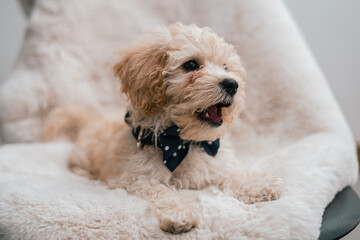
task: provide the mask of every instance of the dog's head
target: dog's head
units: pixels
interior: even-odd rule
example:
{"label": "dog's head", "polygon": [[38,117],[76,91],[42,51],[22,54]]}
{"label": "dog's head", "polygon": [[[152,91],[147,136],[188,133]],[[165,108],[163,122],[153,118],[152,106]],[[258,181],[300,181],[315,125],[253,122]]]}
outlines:
{"label": "dog's head", "polygon": [[244,100],[244,82],[243,78],[245,73],[238,56],[233,46],[227,43],[209,28],[200,28],[194,25],[185,26],[179,22],[166,28],[162,27],[156,28],[151,32],[141,37],[120,52],[120,60],[114,67],[114,72],[120,79],[122,92],[126,94],[132,106],[133,124],[145,127],[153,127],[158,131],[174,123],[181,128],[180,137],[186,139],[200,141],[207,140],[212,141],[222,136],[225,130],[242,108]]}

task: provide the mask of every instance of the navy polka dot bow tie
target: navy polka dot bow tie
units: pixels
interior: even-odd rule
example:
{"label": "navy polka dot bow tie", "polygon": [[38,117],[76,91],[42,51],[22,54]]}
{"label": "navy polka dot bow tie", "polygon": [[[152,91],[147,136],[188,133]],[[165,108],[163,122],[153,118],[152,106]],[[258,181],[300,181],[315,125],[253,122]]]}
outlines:
{"label": "navy polka dot bow tie", "polygon": [[[172,172],[179,166],[188,153],[190,145],[197,145],[204,151],[211,156],[215,156],[217,153],[220,146],[220,142],[219,139],[212,141],[202,141],[198,142],[194,141],[184,140],[179,137],[180,128],[176,125],[172,125],[160,133],[157,140],[157,147],[161,148],[163,153],[163,162],[166,167]],[[153,131],[150,129],[143,129],[141,133],[141,127],[137,127],[132,129],[133,135],[138,142],[141,146],[148,145],[154,145],[154,140]],[[131,126],[129,119],[130,115],[128,112],[125,117],[125,121]]]}

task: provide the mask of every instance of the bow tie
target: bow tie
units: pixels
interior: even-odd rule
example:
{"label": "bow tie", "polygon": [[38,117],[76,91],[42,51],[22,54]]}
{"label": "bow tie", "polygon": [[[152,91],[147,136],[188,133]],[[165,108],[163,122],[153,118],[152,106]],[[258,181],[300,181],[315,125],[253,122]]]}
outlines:
{"label": "bow tie", "polygon": [[[166,167],[172,172],[179,166],[188,153],[190,145],[197,145],[204,151],[211,156],[215,156],[217,153],[220,146],[220,142],[219,139],[212,141],[202,141],[198,142],[196,141],[184,140],[179,137],[180,128],[176,125],[172,125],[163,131],[158,135],[157,142],[157,147],[162,148],[163,158],[163,162]],[[141,146],[148,145],[154,145],[154,133],[152,129],[142,129],[139,127],[135,128],[132,128],[132,133],[137,141]],[[125,117],[125,122],[131,125],[130,118],[130,113],[127,113]]]}

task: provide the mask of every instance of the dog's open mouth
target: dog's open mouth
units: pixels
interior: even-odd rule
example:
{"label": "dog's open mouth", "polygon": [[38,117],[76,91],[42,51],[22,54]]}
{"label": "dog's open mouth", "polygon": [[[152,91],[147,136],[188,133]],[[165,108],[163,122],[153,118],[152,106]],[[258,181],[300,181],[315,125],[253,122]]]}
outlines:
{"label": "dog's open mouth", "polygon": [[217,127],[222,125],[223,121],[222,108],[224,107],[228,107],[232,104],[230,103],[219,103],[215,105],[213,105],[209,107],[203,111],[198,114],[200,115],[198,115],[201,120],[206,122],[212,125],[213,126]]}

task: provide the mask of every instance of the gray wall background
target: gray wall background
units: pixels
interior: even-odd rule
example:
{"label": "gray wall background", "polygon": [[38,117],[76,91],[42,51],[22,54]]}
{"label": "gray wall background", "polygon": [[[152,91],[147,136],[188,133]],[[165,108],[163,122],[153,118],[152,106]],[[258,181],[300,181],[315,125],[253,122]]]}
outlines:
{"label": "gray wall background", "polygon": [[26,26],[26,19],[24,15],[21,10],[20,5],[16,0],[0,0],[0,83],[5,80],[20,50],[21,44],[23,39],[24,33]]}
{"label": "gray wall background", "polygon": [[356,138],[360,141],[360,40],[360,0],[355,0],[286,0],[285,2],[306,39],[314,55],[327,78],[330,85],[340,105],[344,112]]}
{"label": "gray wall background", "polygon": [[[284,0],[307,41],[314,55],[327,78],[330,85],[353,131],[355,137],[360,141],[360,32],[360,0]],[[20,6],[16,0],[0,0],[0,83],[7,77],[16,58],[20,49],[26,26],[26,19],[21,10]],[[360,227],[353,231],[343,239],[353,240],[360,239]],[[355,187],[356,191],[360,194],[360,181]]]}

